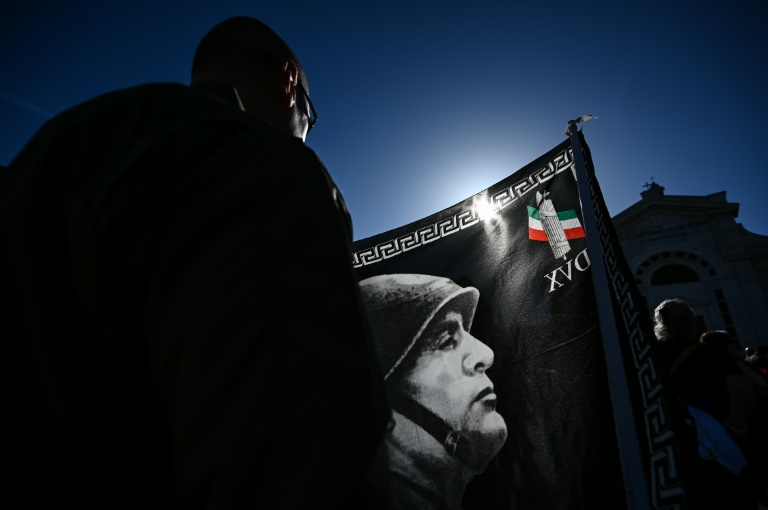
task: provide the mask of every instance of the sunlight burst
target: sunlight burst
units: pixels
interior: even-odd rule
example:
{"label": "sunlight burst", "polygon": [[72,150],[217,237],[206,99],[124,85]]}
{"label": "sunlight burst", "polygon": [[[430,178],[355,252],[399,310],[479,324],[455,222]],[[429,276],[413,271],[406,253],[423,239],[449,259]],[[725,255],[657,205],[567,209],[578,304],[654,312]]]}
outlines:
{"label": "sunlight burst", "polygon": [[476,213],[480,218],[482,220],[490,219],[494,219],[498,218],[498,208],[493,204],[489,201],[482,199],[475,201],[474,206]]}

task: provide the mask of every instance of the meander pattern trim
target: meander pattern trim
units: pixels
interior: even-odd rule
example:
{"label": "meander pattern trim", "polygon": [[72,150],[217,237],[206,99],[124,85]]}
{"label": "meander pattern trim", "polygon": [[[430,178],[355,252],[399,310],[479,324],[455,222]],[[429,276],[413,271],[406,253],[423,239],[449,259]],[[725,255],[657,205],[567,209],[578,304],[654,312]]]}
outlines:
{"label": "meander pattern trim", "polygon": [[606,270],[616,301],[619,305],[622,320],[630,345],[633,363],[642,399],[647,444],[650,452],[650,493],[654,508],[662,508],[672,510],[681,509],[685,498],[682,477],[677,461],[680,457],[678,445],[671,427],[671,419],[664,401],[661,382],[658,369],[651,355],[651,341],[643,332],[640,322],[640,309],[632,294],[630,282],[631,274],[625,275],[607,225],[605,207],[596,188],[593,170],[589,168],[590,191],[605,262]]}
{"label": "meander pattern trim", "polygon": [[[357,268],[382,261],[443,238],[479,223],[482,219],[476,208],[473,206],[462,210],[450,217],[420,228],[414,231],[352,254],[353,267]],[[509,206],[529,192],[535,189],[542,183],[551,179],[556,175],[573,168],[573,160],[572,149],[568,148],[559,153],[545,165],[521,180],[493,194],[489,200],[494,212],[498,212]],[[527,216],[523,219],[527,222]]]}

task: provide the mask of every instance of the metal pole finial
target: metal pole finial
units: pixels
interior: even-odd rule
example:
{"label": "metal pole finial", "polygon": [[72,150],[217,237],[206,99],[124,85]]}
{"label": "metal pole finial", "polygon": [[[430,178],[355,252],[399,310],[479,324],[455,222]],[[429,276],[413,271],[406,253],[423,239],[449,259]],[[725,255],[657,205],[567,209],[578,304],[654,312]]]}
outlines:
{"label": "metal pole finial", "polygon": [[571,133],[571,129],[575,131],[577,124],[599,118],[595,115],[587,114],[581,116],[576,119],[568,121],[565,131],[565,134],[569,137]]}

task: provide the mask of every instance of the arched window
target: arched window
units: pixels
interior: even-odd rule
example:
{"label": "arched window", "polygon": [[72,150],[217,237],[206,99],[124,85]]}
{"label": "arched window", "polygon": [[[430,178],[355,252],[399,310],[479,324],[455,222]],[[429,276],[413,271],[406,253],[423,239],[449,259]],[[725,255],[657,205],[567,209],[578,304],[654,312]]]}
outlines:
{"label": "arched window", "polygon": [[668,283],[680,283],[686,281],[696,281],[700,280],[697,274],[703,274],[705,278],[716,276],[716,271],[708,262],[697,255],[692,253],[681,251],[667,251],[654,254],[645,260],[636,270],[635,274],[636,280],[639,285],[643,285],[645,272],[650,268],[654,267],[658,269],[660,265],[667,266],[684,260],[687,264],[684,267],[680,265],[676,265],[676,267],[683,267],[683,271],[690,277],[690,269],[691,264],[696,265],[698,270],[695,277],[689,280],[677,280],[674,275],[671,276],[672,280],[668,281],[662,276],[662,283],[651,282],[652,285],[662,285]]}
{"label": "arched window", "polygon": [[698,275],[692,268],[679,264],[667,264],[656,270],[651,277],[651,286],[692,282],[701,280]]}

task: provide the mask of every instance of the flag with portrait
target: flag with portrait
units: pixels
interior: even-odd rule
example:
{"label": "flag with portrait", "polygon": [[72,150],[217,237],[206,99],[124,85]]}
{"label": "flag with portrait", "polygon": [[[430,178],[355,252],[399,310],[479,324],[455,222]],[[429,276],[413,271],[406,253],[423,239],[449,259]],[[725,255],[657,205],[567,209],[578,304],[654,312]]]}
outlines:
{"label": "flag with portrait", "polygon": [[610,300],[620,332],[622,370],[627,372],[643,469],[653,507],[684,508],[684,496],[674,464],[675,446],[664,418],[659,381],[647,373],[650,354],[647,322],[642,317],[642,301],[623,261],[594,173],[588,147],[579,133],[590,177],[593,207],[598,218],[610,279],[622,292],[596,296],[592,275],[592,257],[603,255],[588,252],[571,142],[567,140],[495,185],[451,207],[407,225],[354,243],[352,256],[368,311],[394,410],[387,441],[395,491],[405,507],[463,505],[463,509],[563,509],[628,508],[597,303],[598,299]]}

